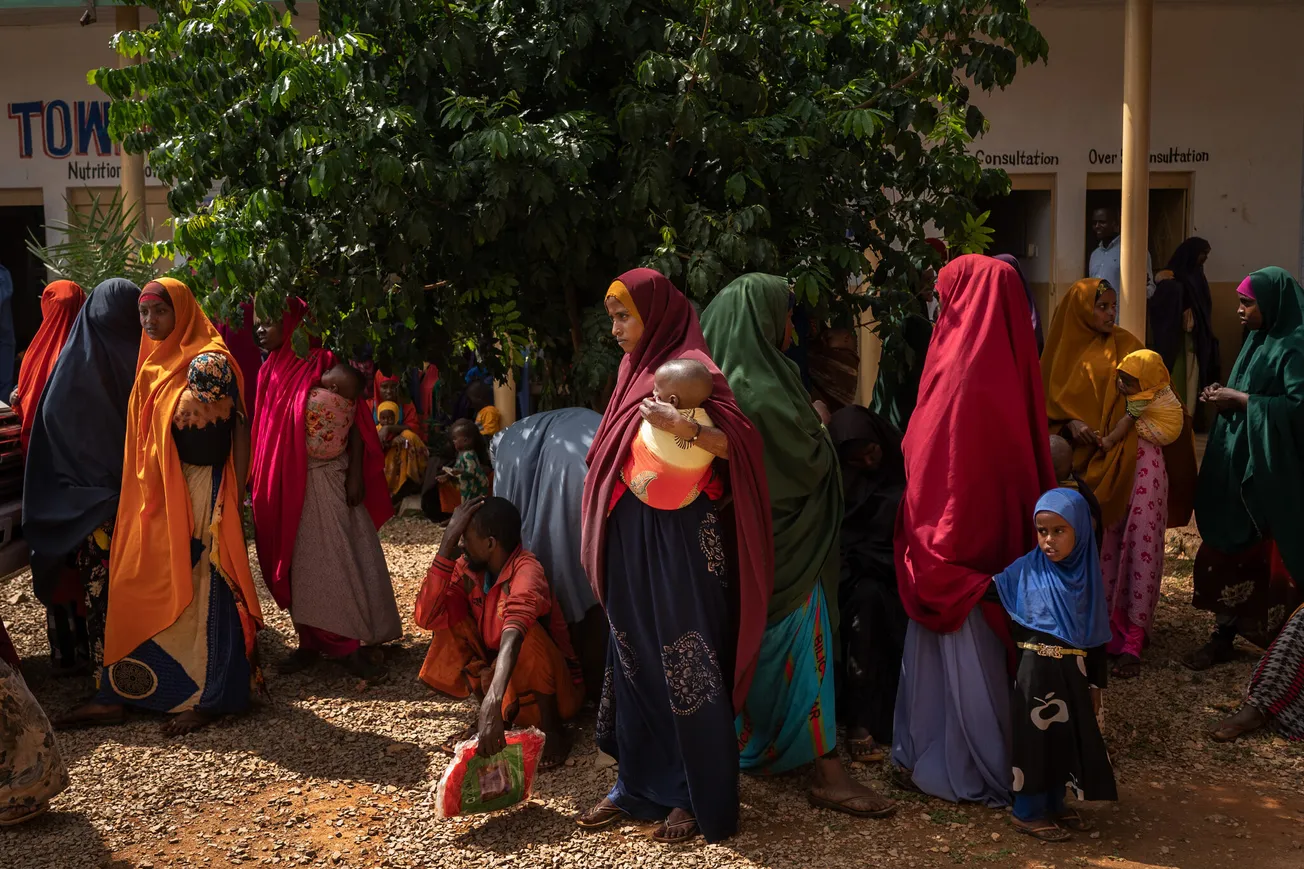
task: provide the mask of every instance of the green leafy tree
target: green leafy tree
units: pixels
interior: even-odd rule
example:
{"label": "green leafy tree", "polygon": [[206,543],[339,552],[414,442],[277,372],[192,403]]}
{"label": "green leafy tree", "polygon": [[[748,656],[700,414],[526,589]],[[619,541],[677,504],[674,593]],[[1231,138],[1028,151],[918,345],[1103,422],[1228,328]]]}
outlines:
{"label": "green leafy tree", "polygon": [[[595,353],[584,354],[586,315],[618,273],[641,264],[660,269],[701,303],[742,272],[765,271],[789,276],[800,299],[828,310],[861,312],[868,300],[852,291],[872,250],[876,264],[868,278],[885,331],[897,327],[923,271],[938,264],[925,230],[964,235],[976,199],[1008,190],[1005,173],[984,169],[967,148],[987,125],[970,94],[1009,85],[1021,65],[1044,59],[1048,49],[1021,0],[859,0],[846,5],[800,0],[778,4],[745,0],[338,0],[321,4],[320,33],[304,41],[291,15],[259,0],[149,0],[159,23],[115,38],[116,49],[141,64],[92,72],[89,79],[113,98],[112,130],[130,152],[147,151],[155,173],[170,185],[176,251],[188,257],[189,278],[219,317],[255,295],[260,313],[276,312],[290,294],[308,299],[317,329],[342,350],[372,347],[382,365],[437,359],[469,345],[500,364],[510,348],[531,343],[556,362],[580,356],[575,393],[600,383]],[[565,381],[572,366],[555,363],[553,375]],[[171,254],[169,245],[155,245],[146,254]]]}

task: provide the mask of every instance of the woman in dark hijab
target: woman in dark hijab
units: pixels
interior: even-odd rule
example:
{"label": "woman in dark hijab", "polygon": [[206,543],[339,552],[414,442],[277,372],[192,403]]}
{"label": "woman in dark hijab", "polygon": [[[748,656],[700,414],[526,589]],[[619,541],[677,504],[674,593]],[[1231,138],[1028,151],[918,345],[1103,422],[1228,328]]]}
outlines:
{"label": "woman in dark hijab", "polygon": [[1200,237],[1191,237],[1182,242],[1169,260],[1167,268],[1156,275],[1156,291],[1147,304],[1150,329],[1150,348],[1159,353],[1170,372],[1173,389],[1190,413],[1194,410],[1201,389],[1220,380],[1219,343],[1213,332],[1211,292],[1204,271],[1204,265],[1211,251],[1210,243]]}
{"label": "woman in dark hijab", "polygon": [[137,306],[140,289],[127,279],[111,279],[97,286],[80,311],[38,404],[27,458],[23,507],[24,535],[31,549],[34,583],[38,597],[44,594],[48,576],[56,578],[72,558],[81,572],[88,599],[87,630],[95,670],[102,658],[107,582],[108,530],[115,518],[121,486],[128,400],[134,383],[137,358],[142,333]]}
{"label": "woman in dark hijab", "polygon": [[839,588],[841,669],[837,707],[844,715],[851,758],[859,763],[882,760],[891,744],[893,717],[908,619],[897,590],[893,540],[896,514],[905,486],[902,435],[883,418],[862,406],[849,406],[835,413],[828,428],[839,455],[845,500],[840,547],[842,564]]}
{"label": "woman in dark hijab", "polygon": [[1029,284],[1017,257],[1010,254],[998,254],[992,258],[1010,265],[1016,270],[1030,309],[1031,322],[1036,339],[1038,354],[1040,355],[1044,349],[1045,341],[1043,328],[1038,310]]}

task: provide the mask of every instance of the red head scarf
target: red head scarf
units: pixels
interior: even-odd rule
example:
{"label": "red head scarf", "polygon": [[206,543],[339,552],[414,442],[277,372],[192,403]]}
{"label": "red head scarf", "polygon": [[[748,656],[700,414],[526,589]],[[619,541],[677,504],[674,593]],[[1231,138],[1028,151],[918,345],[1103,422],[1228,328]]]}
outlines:
{"label": "red head scarf", "polygon": [[257,411],[258,374],[262,363],[262,355],[254,336],[254,311],[252,303],[244,303],[241,307],[240,320],[235,324],[231,325],[220,323],[215,325],[223,338],[240,368],[246,386],[247,394],[244,398],[248,415],[253,419]]}
{"label": "red head scarf", "polygon": [[41,298],[42,322],[23,358],[17,385],[18,405],[15,409],[21,420],[20,440],[22,452],[26,454],[40,396],[84,302],[86,295],[79,285],[71,281],[62,280],[53,282],[46,287]]}
{"label": "red head scarf", "polygon": [[733,495],[737,545],[736,560],[739,589],[739,625],[733,695],[735,709],[740,709],[751,683],[765,626],[768,601],[773,589],[774,553],[769,493],[764,470],[762,439],[740,409],[724,376],[711,359],[694,308],[666,277],[650,269],[636,269],[621,276],[617,282],[623,286],[645,328],[639,343],[620,363],[616,387],[589,450],[582,511],[582,561],[599,602],[605,597],[605,536],[609,508],[621,467],[642,420],[639,410],[642,401],[652,395],[654,372],[662,363],[675,358],[695,359],[706,365],[715,381],[712,395],[703,405],[715,425],[728,437],[730,458],[727,467]]}
{"label": "red head scarf", "polygon": [[[320,383],[321,376],[338,362],[334,354],[314,344],[306,358],[299,358],[292,349],[291,334],[307,313],[303,300],[291,299],[282,318],[283,345],[270,353],[258,372],[261,397],[253,423],[252,434],[251,490],[255,519],[257,551],[264,581],[279,606],[288,610],[291,603],[290,571],[306,489],[308,460],[306,410],[309,391]],[[361,400],[353,421],[364,445],[363,470],[366,494],[364,503],[377,529],[394,514],[383,472],[383,456],[374,425],[364,412]]]}
{"label": "red head scarf", "polygon": [[[413,402],[402,402],[396,399],[395,403],[400,404],[402,411],[400,422],[425,442],[427,438],[427,431],[421,416]],[[374,377],[371,411],[375,422],[374,416],[383,400],[381,396],[381,385],[395,384],[401,388],[401,380],[399,376],[392,376],[386,375],[377,370]]]}
{"label": "red head scarf", "polygon": [[910,617],[932,631],[946,633],[959,629],[995,575],[1032,548],[1036,541],[1031,519],[1039,495],[1056,485],[1050,454],[1044,400],[1036,343],[1020,278],[1011,266],[983,256],[966,254],[941,269],[937,286],[941,309],[923,371],[918,402],[903,441],[907,486],[898,514],[895,537],[898,582],[902,602]]}

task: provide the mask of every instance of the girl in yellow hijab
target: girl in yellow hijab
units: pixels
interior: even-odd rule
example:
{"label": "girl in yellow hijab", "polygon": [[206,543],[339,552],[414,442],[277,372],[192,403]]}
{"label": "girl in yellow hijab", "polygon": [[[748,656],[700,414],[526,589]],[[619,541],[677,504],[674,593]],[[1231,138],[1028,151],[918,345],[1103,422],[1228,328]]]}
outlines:
{"label": "girl in yellow hijab", "polygon": [[240,512],[249,458],[248,425],[244,414],[242,377],[229,350],[184,283],[166,278],[146,284],[139,296],[139,312],[143,331],[135,383],[129,402],[122,490],[111,551],[105,650],[97,697],[61,722],[66,726],[121,722],[127,705],[176,715],[164,728],[170,736],[191,731],[220,716],[247,709],[251,683],[258,679],[254,636],[263,621],[250,571]]}
{"label": "girl in yellow hijab", "polygon": [[1063,434],[1075,447],[1073,468],[1099,499],[1105,531],[1100,555],[1113,632],[1107,651],[1118,659],[1113,675],[1125,679],[1139,675],[1141,652],[1153,620],[1162,575],[1169,481],[1164,451],[1157,440],[1141,438],[1130,410],[1143,417],[1146,403],[1154,405],[1161,390],[1167,388],[1168,374],[1160,360],[1157,370],[1138,338],[1116,325],[1118,295],[1105,280],[1085,279],[1074,284],[1055,312],[1041,363],[1051,434]]}

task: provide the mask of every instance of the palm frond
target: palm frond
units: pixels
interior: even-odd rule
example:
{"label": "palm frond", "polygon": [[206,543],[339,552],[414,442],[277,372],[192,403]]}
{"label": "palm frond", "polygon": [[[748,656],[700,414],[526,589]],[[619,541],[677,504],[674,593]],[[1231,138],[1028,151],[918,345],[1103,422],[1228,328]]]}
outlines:
{"label": "palm frond", "polygon": [[[140,248],[149,238],[139,238],[134,231],[138,221],[139,211],[137,205],[127,206],[120,189],[115,189],[111,198],[103,202],[101,193],[92,193],[89,207],[84,210],[78,209],[65,197],[67,220],[51,222],[44,227],[62,235],[62,240],[53,244],[40,244],[34,234],[27,241],[28,250],[45,264],[49,271],[61,278],[74,281],[88,290],[109,278],[124,277],[142,286],[158,274],[151,263],[141,259]],[[153,234],[151,227],[146,230],[151,238]]]}

